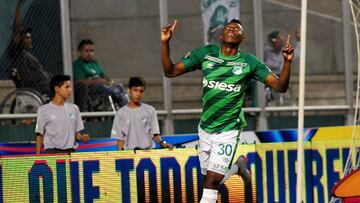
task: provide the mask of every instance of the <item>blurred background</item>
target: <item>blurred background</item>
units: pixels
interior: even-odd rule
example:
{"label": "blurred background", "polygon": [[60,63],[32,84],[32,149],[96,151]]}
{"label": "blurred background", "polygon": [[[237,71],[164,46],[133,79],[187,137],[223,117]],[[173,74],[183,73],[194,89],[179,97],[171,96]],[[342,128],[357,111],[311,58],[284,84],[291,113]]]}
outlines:
{"label": "blurred background", "polygon": [[[14,60],[23,48],[14,46],[14,36],[16,24],[21,27],[16,31],[21,34],[30,33],[32,38],[31,57],[33,61],[23,63],[35,63],[34,67],[41,68],[40,74],[46,73],[50,76],[59,73],[72,74],[73,70],[72,62],[79,57],[77,46],[82,39],[91,39],[95,44],[95,52],[94,59],[103,67],[105,74],[117,84],[122,84],[125,91],[129,76],[142,76],[147,83],[144,102],[154,106],[158,111],[162,133],[167,135],[196,133],[201,110],[202,74],[198,71],[170,80],[163,78],[160,54],[160,34],[161,24],[170,23],[177,18],[178,24],[171,45],[172,60],[177,61],[189,51],[205,44],[205,34],[210,30],[204,30],[205,20],[202,15],[206,7],[218,1],[170,0],[35,0],[18,1],[12,0],[1,0],[0,5],[0,86],[1,109],[0,141],[34,141],[35,114],[38,106],[47,101],[46,92],[28,83],[17,83],[19,70],[15,70]],[[356,69],[356,44],[349,11],[344,8],[344,2],[340,0],[313,0],[308,3],[305,103],[305,127],[338,126],[351,124],[352,110]],[[292,35],[292,44],[298,46],[300,36],[296,37],[300,24],[300,0],[236,0],[228,1],[230,6],[235,6],[245,31],[246,40],[241,44],[241,50],[255,55],[266,61],[266,51],[271,45],[270,41],[278,36],[273,34],[281,33],[285,38],[288,33]],[[253,82],[248,93],[245,111],[248,124],[247,130],[287,129],[297,127],[298,80],[299,57],[293,61],[290,90],[281,96],[268,91],[262,86]],[[88,108],[84,111],[83,118],[86,122],[86,132],[91,134],[92,138],[110,137],[113,109],[106,95],[104,99],[88,105],[104,108]],[[220,22],[216,26],[226,19],[226,12],[213,8],[212,22]],[[32,70],[30,75],[22,74],[19,80],[24,80],[38,76]],[[18,9],[19,16],[15,17]],[[76,101],[76,90],[74,96]]]}

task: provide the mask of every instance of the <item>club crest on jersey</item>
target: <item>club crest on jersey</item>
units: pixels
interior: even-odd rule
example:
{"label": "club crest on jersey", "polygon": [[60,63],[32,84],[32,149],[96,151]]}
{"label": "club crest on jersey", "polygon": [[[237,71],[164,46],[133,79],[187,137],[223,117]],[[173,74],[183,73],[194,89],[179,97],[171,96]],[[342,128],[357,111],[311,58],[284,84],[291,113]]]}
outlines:
{"label": "club crest on jersey", "polygon": [[247,66],[247,63],[241,63],[241,64],[234,66],[233,71],[234,74],[237,75],[241,74],[243,72],[243,68]]}

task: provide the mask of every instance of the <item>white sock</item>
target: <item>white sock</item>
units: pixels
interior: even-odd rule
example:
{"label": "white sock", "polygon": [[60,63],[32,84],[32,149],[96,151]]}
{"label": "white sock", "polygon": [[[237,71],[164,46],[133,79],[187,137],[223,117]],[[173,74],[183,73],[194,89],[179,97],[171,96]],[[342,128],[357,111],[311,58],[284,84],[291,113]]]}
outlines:
{"label": "white sock", "polygon": [[232,175],[237,173],[239,169],[237,165],[235,164],[234,163],[230,169],[229,169],[220,183],[220,184],[224,184],[226,180],[232,176]]}
{"label": "white sock", "polygon": [[200,203],[216,203],[218,194],[218,190],[210,189],[203,188],[203,193]]}

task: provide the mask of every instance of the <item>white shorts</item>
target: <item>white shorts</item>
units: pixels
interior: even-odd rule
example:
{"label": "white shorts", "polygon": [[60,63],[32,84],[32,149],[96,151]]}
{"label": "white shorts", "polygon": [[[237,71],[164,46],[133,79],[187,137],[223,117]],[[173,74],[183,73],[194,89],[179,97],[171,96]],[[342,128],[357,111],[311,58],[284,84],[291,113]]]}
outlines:
{"label": "white shorts", "polygon": [[199,140],[199,144],[198,153],[202,175],[206,175],[207,170],[209,170],[221,174],[225,175],[229,169],[231,165],[237,146],[238,141],[240,136],[241,130],[234,130],[225,132],[217,133],[210,133],[206,132],[199,127],[198,128]]}

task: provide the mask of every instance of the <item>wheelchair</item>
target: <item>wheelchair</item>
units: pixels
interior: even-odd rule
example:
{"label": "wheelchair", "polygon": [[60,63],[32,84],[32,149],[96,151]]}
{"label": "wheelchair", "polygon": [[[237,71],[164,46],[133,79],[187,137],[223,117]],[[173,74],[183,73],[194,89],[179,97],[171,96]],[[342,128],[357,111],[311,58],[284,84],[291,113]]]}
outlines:
{"label": "wheelchair", "polygon": [[36,113],[38,108],[39,107],[49,101],[50,99],[44,95],[42,95],[38,92],[35,90],[28,88],[19,88],[7,94],[2,101],[0,105],[0,113],[3,114],[25,114]]}

